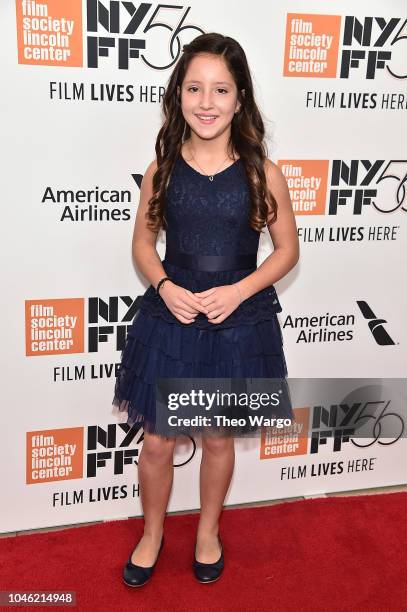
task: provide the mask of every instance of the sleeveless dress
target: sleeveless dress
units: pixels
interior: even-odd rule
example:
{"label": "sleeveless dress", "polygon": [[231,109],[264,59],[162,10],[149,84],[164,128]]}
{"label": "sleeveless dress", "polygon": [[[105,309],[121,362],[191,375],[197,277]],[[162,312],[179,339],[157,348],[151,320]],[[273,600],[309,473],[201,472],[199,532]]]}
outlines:
{"label": "sleeveless dress", "polygon": [[[221,323],[211,323],[203,313],[198,313],[194,322],[183,324],[175,317],[151,284],[144,294],[127,335],[115,384],[113,402],[122,412],[127,412],[128,425],[140,424],[145,431],[155,433],[156,409],[155,385],[157,377],[184,378],[287,378],[287,368],[283,348],[283,338],[277,315],[282,309],[274,286],[270,285],[245,300]],[[193,292],[200,292],[216,286],[234,283],[255,271],[260,234],[249,225],[250,197],[244,164],[240,158],[224,170],[214,175],[213,181],[190,166],[179,152],[166,190],[165,215],[167,221],[166,238],[166,253],[162,263],[167,276],[177,284]],[[236,258],[251,260],[250,267],[212,271],[199,269],[174,263],[178,254],[192,261],[209,255],[224,261]],[[289,401],[278,416],[295,420]],[[240,434],[244,436],[246,429],[241,427]],[[258,427],[251,427],[250,432],[257,431]]]}

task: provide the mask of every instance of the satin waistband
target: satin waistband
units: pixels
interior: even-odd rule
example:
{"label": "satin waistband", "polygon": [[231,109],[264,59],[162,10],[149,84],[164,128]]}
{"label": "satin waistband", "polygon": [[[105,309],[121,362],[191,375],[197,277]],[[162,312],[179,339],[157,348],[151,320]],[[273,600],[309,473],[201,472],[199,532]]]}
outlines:
{"label": "satin waistband", "polygon": [[232,255],[193,255],[180,252],[173,252],[166,249],[164,260],[171,264],[184,268],[213,272],[239,270],[253,268],[257,268],[257,253],[252,254]]}

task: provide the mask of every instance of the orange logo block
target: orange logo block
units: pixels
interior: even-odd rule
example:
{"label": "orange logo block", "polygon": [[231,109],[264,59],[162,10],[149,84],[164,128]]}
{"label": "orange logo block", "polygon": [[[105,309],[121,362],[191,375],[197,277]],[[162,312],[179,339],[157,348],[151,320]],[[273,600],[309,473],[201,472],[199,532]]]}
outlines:
{"label": "orange logo block", "polygon": [[18,63],[23,64],[30,64],[56,66],[73,66],[78,67],[83,65],[82,37],[82,0],[70,0],[66,2],[59,0],[16,0],[16,12],[18,55]]}
{"label": "orange logo block", "polygon": [[28,300],[25,303],[26,349],[26,356],[35,356],[78,353],[84,353],[84,298],[79,298],[62,299]]}
{"label": "orange logo block", "polygon": [[284,65],[283,76],[293,77],[331,78],[336,77],[337,69],[341,17],[333,15],[303,14],[295,14],[287,13]]}
{"label": "orange logo block", "polygon": [[295,215],[318,215],[325,214],[327,191],[327,184],[329,164],[328,160],[278,160],[278,165],[281,169],[286,179],[292,202]]}
{"label": "orange logo block", "polygon": [[26,437],[26,484],[33,484],[83,478],[83,442],[84,432],[82,427],[27,432]]}
{"label": "orange logo block", "polygon": [[310,408],[308,407],[294,409],[295,421],[292,425],[281,428],[273,427],[264,427],[261,432],[260,449],[260,459],[268,459],[307,454],[309,421]]}

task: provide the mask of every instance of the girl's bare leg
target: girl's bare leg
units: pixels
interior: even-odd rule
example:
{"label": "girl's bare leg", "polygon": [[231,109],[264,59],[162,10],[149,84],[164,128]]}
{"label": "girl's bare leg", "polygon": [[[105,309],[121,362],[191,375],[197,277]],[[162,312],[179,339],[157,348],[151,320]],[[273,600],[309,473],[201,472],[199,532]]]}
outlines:
{"label": "girl's bare leg", "polygon": [[200,489],[201,511],[197,534],[196,553],[197,560],[206,563],[212,563],[218,560],[220,553],[220,548],[217,536],[219,528],[219,520],[225,497],[229,487],[233,472],[235,460],[234,438],[202,437],[202,457],[200,469]]}
{"label": "girl's bare leg", "polygon": [[152,566],[155,562],[160,545],[163,532],[163,524],[173,481],[173,455],[176,438],[166,438],[145,432],[142,450],[140,454],[138,470],[141,497],[144,519],[144,533],[132,554],[131,560],[134,564],[146,567]]}

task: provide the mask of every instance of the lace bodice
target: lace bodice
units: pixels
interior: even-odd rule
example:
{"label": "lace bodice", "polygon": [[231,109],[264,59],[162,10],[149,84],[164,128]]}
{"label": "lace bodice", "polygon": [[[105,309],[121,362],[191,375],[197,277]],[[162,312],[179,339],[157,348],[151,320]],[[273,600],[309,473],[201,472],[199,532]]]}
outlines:
{"label": "lace bodice", "polygon": [[[197,255],[246,255],[257,253],[260,234],[249,225],[250,205],[250,195],[243,162],[239,159],[222,171],[214,175],[213,181],[190,166],[180,154],[176,160],[166,193],[165,214],[167,220],[166,239],[167,250]],[[274,286],[270,285],[242,302],[238,308],[221,323],[213,325],[202,312],[197,315],[195,322],[186,325],[205,329],[224,328],[242,324],[250,324],[272,318],[281,308]],[[253,272],[257,268],[217,272],[198,271],[175,266],[164,259],[162,263],[167,275],[176,283],[192,291],[203,291],[214,286],[234,283]],[[170,322],[179,322],[167,307],[163,299],[155,293],[155,289],[150,285],[142,298],[140,307],[148,310],[152,315],[161,317]]]}
{"label": "lace bodice", "polygon": [[200,255],[224,255],[257,253],[260,234],[249,226],[250,198],[243,164],[240,158],[224,170],[216,174],[212,181],[192,168],[180,154],[167,189],[166,216],[168,223],[166,234],[167,245],[173,250]]}

